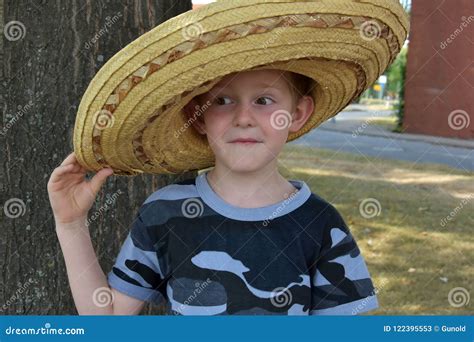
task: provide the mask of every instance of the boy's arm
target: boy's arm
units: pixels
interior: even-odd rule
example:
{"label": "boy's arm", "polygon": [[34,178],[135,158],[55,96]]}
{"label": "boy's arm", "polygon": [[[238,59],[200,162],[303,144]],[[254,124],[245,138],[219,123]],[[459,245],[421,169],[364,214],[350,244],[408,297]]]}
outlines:
{"label": "boy's arm", "polygon": [[144,305],[144,301],[133,298],[109,287],[106,277],[99,263],[92,244],[88,228],[85,223],[86,218],[66,224],[56,223],[56,231],[64,257],[70,286],[78,313],[81,315],[128,315],[139,314]]}

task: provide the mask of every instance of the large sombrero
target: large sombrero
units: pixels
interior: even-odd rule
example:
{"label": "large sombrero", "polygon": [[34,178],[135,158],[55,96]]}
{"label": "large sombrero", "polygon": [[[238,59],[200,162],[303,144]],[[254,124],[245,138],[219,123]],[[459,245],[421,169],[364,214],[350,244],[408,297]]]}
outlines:
{"label": "large sombrero", "polygon": [[116,175],[179,173],[214,166],[214,156],[205,136],[201,135],[193,128],[182,109],[192,98],[209,90],[225,75],[249,69],[272,68],[303,74],[316,81],[311,93],[315,102],[315,111],[302,129],[289,135],[288,141],[296,139],[335,115],[375,82],[393,61],[404,43],[409,29],[409,18],[397,0],[327,0],[305,1],[269,0],[222,0],[187,12],[168,20],[135,40],[112,57],[98,72],[89,85],[79,106],[74,131],[74,149],[78,160],[87,169],[97,171],[105,167],[111,167]]}

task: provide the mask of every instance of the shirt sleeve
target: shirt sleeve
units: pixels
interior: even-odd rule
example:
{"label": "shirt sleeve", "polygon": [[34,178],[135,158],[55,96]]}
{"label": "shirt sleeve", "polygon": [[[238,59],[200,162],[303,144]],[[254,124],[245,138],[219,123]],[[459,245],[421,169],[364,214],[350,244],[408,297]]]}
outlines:
{"label": "shirt sleeve", "polygon": [[355,240],[339,212],[331,206],[332,212],[323,234],[322,244],[319,257],[314,266],[310,268],[312,301],[310,315],[355,315],[378,308],[378,302],[376,294],[367,266]]}
{"label": "shirt sleeve", "polygon": [[153,241],[150,237],[149,229],[143,221],[141,212],[144,208],[142,205],[132,224],[132,227],[123,244],[112,269],[108,274],[107,278],[110,286],[121,292],[130,296],[144,301],[151,302],[159,305],[166,301],[166,297],[167,269],[166,251],[162,248],[167,244]]}

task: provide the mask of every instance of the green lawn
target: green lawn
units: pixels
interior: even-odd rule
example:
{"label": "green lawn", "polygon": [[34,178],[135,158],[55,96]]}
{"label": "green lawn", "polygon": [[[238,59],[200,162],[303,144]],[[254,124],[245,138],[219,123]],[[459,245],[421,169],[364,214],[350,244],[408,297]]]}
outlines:
{"label": "green lawn", "polygon": [[394,131],[397,126],[398,118],[395,116],[390,116],[388,117],[378,117],[370,120],[369,122],[371,126],[378,126],[389,131]]}
{"label": "green lawn", "polygon": [[[287,179],[303,179],[314,192],[334,205],[340,211],[351,230],[365,258],[378,293],[381,308],[372,314],[405,315],[465,315],[473,312],[469,297],[473,292],[474,228],[474,174],[442,166],[362,157],[340,152],[287,145],[280,156],[280,171]],[[380,214],[372,218],[364,218],[359,211],[359,203],[368,198],[376,199],[380,204]],[[441,223],[452,211],[454,218],[445,225]],[[448,295],[453,288],[454,293],[450,302]]]}

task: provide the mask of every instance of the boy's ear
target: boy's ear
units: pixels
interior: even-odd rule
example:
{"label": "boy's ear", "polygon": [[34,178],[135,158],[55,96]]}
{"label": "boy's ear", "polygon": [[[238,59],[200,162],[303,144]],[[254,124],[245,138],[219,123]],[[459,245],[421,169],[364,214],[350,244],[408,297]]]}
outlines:
{"label": "boy's ear", "polygon": [[184,113],[185,111],[187,122],[192,123],[193,126],[200,134],[205,135],[206,133],[205,129],[205,125],[203,117],[203,113],[199,110],[200,108],[199,102],[198,102],[196,98],[194,98],[186,104],[183,108]]}
{"label": "boy's ear", "polygon": [[307,95],[300,98],[292,115],[292,120],[291,124],[289,128],[289,132],[296,132],[303,127],[313,112],[314,110],[314,102],[312,96]]}

